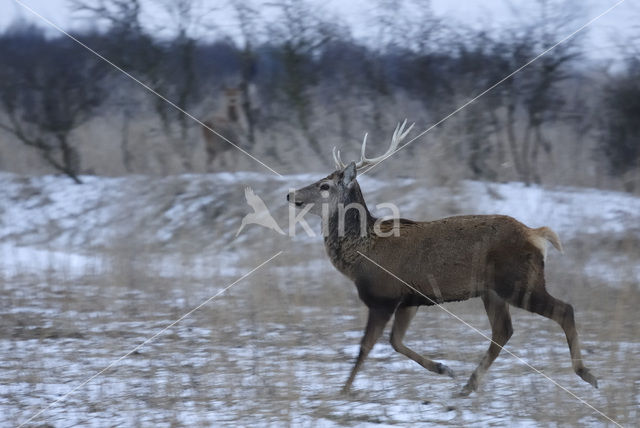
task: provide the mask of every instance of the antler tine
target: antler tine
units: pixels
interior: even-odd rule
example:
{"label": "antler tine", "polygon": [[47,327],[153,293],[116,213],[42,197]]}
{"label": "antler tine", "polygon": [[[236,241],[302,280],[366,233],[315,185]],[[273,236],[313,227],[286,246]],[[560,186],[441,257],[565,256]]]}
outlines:
{"label": "antler tine", "polygon": [[398,135],[402,132],[401,129],[405,129],[404,128],[406,124],[406,118],[402,123],[398,123],[395,128],[392,137],[392,144],[398,139]]}
{"label": "antler tine", "polygon": [[397,148],[400,143],[409,133],[412,129],[415,123],[411,124],[411,125],[407,130],[403,129],[406,127],[407,120],[405,118],[404,122],[398,124],[395,129],[392,137],[390,146],[384,154],[380,156],[373,158],[366,158],[364,155],[364,143],[363,146],[361,160],[356,166],[359,167],[375,164],[385,159],[396,151]]}
{"label": "antler tine", "polygon": [[368,135],[368,133],[365,133],[363,140],[363,142],[361,148],[361,154],[360,159],[356,164],[356,168],[360,168],[366,165],[366,155],[365,157],[366,146]]}
{"label": "antler tine", "polygon": [[397,125],[392,138],[392,141],[396,141],[396,148],[400,141],[401,141],[409,134],[415,124],[415,122],[411,124],[407,130],[405,131],[404,129],[407,123],[407,119],[405,119],[402,123]]}
{"label": "antler tine", "polygon": [[337,170],[338,169],[342,169],[346,167],[346,166],[342,161],[340,155],[340,151],[334,146],[332,151],[335,165]]}
{"label": "antler tine", "polygon": [[[365,156],[368,133],[365,133],[361,148],[360,160],[355,164],[356,168],[360,168],[374,164],[375,164],[385,159],[396,151],[400,143],[410,132],[415,124],[413,122],[406,131],[407,118],[402,123],[398,123],[393,133],[390,145],[386,152],[380,156],[372,158],[366,158],[366,154]],[[333,154],[335,165],[337,169],[342,169],[346,167],[340,156],[340,152],[335,146],[333,149]]]}
{"label": "antler tine", "polygon": [[[412,123],[406,131],[402,132],[401,133],[400,137],[399,137],[401,141],[408,135],[414,126],[415,125],[415,121],[414,123]],[[401,128],[402,129],[403,129],[407,122],[407,119],[405,119]]]}

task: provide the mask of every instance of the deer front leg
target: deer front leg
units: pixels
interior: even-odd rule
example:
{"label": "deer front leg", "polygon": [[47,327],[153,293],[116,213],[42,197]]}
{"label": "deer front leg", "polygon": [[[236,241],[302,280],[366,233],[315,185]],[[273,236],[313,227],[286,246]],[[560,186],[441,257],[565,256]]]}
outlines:
{"label": "deer front leg", "polygon": [[411,321],[417,312],[418,306],[400,306],[396,311],[390,341],[392,346],[395,350],[416,362],[426,369],[439,374],[446,374],[451,377],[455,377],[453,371],[448,367],[441,363],[433,361],[420,355],[403,344],[403,339]]}
{"label": "deer front leg", "polygon": [[477,367],[460,393],[461,396],[466,396],[477,389],[481,379],[498,355],[513,333],[511,319],[507,302],[503,301],[494,291],[489,291],[481,296],[492,328],[492,336],[490,345],[486,353]]}
{"label": "deer front leg", "polygon": [[369,308],[368,319],[363,338],[362,339],[359,354],[355,364],[342,390],[343,394],[349,391],[357,373],[358,372],[367,356],[382,333],[386,324],[390,318],[393,312],[393,309],[385,308]]}

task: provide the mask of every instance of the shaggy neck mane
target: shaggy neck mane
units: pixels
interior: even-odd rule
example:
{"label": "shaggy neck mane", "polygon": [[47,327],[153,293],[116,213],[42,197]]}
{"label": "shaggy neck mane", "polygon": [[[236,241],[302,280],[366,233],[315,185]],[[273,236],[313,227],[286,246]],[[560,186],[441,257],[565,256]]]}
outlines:
{"label": "shaggy neck mane", "polygon": [[357,182],[349,192],[346,199],[343,203],[345,208],[352,204],[363,208],[351,207],[344,212],[344,233],[340,229],[340,218],[341,210],[336,209],[329,217],[326,234],[324,238],[326,250],[331,260],[338,269],[344,268],[353,262],[358,256],[358,251],[367,245],[373,232],[373,227],[376,220],[369,211],[364,200],[361,190]]}

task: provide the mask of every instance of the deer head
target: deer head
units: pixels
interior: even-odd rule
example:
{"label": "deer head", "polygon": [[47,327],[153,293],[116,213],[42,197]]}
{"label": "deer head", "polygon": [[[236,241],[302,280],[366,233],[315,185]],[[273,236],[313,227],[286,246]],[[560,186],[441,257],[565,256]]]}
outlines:
{"label": "deer head", "polygon": [[352,204],[359,204],[366,210],[366,206],[356,178],[358,170],[375,165],[393,154],[399,145],[412,129],[413,124],[406,130],[406,120],[402,123],[397,125],[393,134],[389,148],[383,155],[368,159],[365,154],[368,134],[365,134],[361,148],[361,156],[359,161],[346,164],[341,159],[340,151],[334,146],[333,155],[336,170],[326,177],[303,188],[291,192],[286,196],[289,202],[300,208],[309,207],[308,211],[314,214],[322,216],[327,214],[332,215],[339,211],[340,206],[346,207]]}

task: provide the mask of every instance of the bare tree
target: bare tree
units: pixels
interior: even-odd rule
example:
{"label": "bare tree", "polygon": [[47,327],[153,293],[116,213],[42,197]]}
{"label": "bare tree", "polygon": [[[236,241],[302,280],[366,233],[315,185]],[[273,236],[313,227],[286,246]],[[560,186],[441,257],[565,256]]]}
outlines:
{"label": "bare tree", "polygon": [[[200,101],[201,97],[198,86],[195,62],[197,40],[194,35],[197,31],[202,14],[199,2],[187,0],[169,1],[161,3],[161,8],[171,26],[168,30],[169,40],[164,41],[149,34],[149,30],[142,25],[143,8],[140,0],[101,0],[94,2],[75,0],[74,4],[77,11],[85,14],[92,18],[106,21],[109,25],[107,32],[112,42],[107,42],[105,49],[110,59],[123,68],[135,75],[151,88],[188,112]],[[193,125],[189,118],[159,97],[152,97],[151,102],[162,127],[163,136],[167,139],[172,150],[178,157],[184,170],[191,171],[194,142],[190,137],[189,132]],[[129,138],[123,138],[123,160],[128,158],[126,143]]]}
{"label": "bare tree", "polygon": [[600,123],[601,138],[599,140],[599,148],[608,163],[609,171],[612,176],[620,177],[626,190],[634,191],[640,184],[640,61],[636,56],[627,59],[626,69],[611,76],[604,89],[602,97],[603,108]]}
{"label": "bare tree", "polygon": [[[607,74],[607,80],[600,94],[599,113],[597,124],[599,129],[598,148],[599,154],[603,154],[610,175],[621,179],[624,189],[631,192],[640,190],[640,25],[635,25],[632,32],[623,40],[617,41],[622,63],[618,69]],[[635,9],[635,15],[640,18],[640,9]]]}
{"label": "bare tree", "polygon": [[255,143],[255,131],[258,118],[258,108],[255,104],[255,85],[254,81],[257,71],[257,61],[255,47],[258,43],[258,33],[260,29],[258,24],[259,14],[255,6],[249,1],[233,0],[231,4],[234,10],[239,27],[242,47],[240,52],[241,60],[240,80],[239,89],[242,96],[241,107],[244,113],[246,119],[249,143],[252,147]]}
{"label": "bare tree", "polygon": [[[563,115],[563,108],[566,101],[559,87],[560,83],[570,77],[569,68],[571,63],[579,54],[579,40],[574,38],[557,46],[517,75],[503,83],[496,93],[501,97],[505,111],[501,117],[493,109],[493,122],[496,126],[497,134],[505,141],[518,177],[527,184],[541,181],[537,165],[541,151],[549,153],[553,146],[544,129],[549,125],[566,119]],[[502,63],[506,72],[516,69],[556,43],[575,20],[580,8],[563,7],[550,0],[537,0],[538,20],[518,32],[512,31],[510,36],[503,39],[511,41],[495,45],[498,52],[502,52]]]}
{"label": "bare tree", "polygon": [[268,26],[269,40],[276,46],[282,69],[282,74],[279,78],[279,88],[283,93],[285,101],[295,114],[296,121],[314,151],[321,154],[321,147],[311,128],[311,121],[313,114],[313,106],[311,90],[318,82],[320,78],[314,66],[314,61],[323,46],[335,36],[335,25],[324,18],[318,8],[302,0],[282,0],[272,6],[275,10],[277,15],[275,20]]}
{"label": "bare tree", "polygon": [[434,43],[438,37],[446,28],[433,13],[430,0],[376,0],[369,12],[368,22],[371,32],[367,44],[371,49],[362,66],[362,77],[367,87],[367,97],[372,102],[371,117],[373,124],[373,132],[380,133],[389,126],[383,121],[390,104],[400,92],[398,89],[405,89],[413,96],[420,99],[427,108],[432,109],[435,99],[442,101],[443,97],[439,97],[447,77],[439,70],[434,74],[434,51],[444,48],[444,43]]}
{"label": "bare tree", "polygon": [[76,183],[80,183],[81,162],[78,150],[71,140],[72,131],[91,118],[103,101],[104,89],[102,84],[106,68],[66,38],[46,40],[42,32],[33,27],[24,27],[11,30],[3,35],[0,44],[3,60],[0,66],[0,102],[4,115],[0,128],[16,137],[22,143],[37,149],[48,164],[73,179]]}
{"label": "bare tree", "polygon": [[[196,34],[200,26],[203,15],[201,2],[192,0],[167,0],[162,3],[165,12],[173,26],[172,30],[175,34],[167,45],[163,46],[163,59],[161,69],[160,78],[155,81],[155,89],[183,109],[191,112],[202,98],[196,70],[196,55],[197,41]],[[155,110],[161,120],[165,136],[169,139],[171,146],[180,159],[184,169],[188,171],[192,170],[192,159],[195,140],[189,139],[189,131],[194,125],[191,119],[159,98],[155,98]]]}
{"label": "bare tree", "polygon": [[[147,33],[142,24],[142,5],[140,0],[73,0],[71,4],[77,16],[91,20],[95,24],[96,20],[104,22],[106,29],[105,35],[96,37],[96,48],[106,57],[128,72],[143,80],[153,88],[157,88],[161,77],[160,72],[163,53],[161,48],[155,40]],[[140,114],[143,107],[131,102],[131,92],[126,89],[130,82],[124,81],[123,91],[118,75],[112,75],[113,86],[118,90],[111,91],[109,95],[122,117],[122,122],[120,146],[123,165],[126,171],[133,172],[135,158],[132,146],[131,129],[130,125],[132,118]],[[165,161],[160,162],[166,170]]]}

